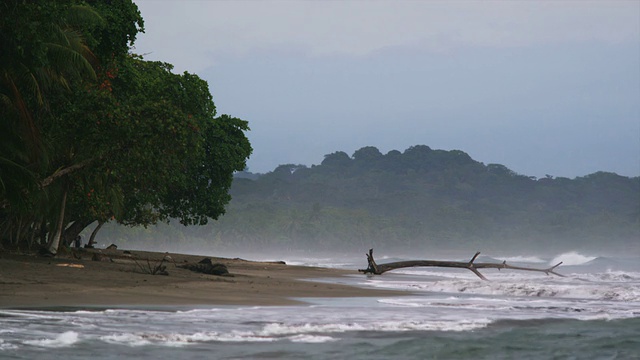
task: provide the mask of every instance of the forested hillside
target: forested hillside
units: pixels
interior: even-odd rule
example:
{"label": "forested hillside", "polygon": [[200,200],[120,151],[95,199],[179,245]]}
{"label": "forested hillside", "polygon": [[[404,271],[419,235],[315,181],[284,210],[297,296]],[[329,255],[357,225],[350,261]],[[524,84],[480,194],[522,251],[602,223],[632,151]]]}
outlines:
{"label": "forested hillside", "polygon": [[291,164],[283,165],[264,175],[238,173],[231,188],[232,200],[226,214],[218,221],[180,237],[199,238],[201,242],[220,248],[234,248],[260,250],[269,248],[330,250],[334,249],[365,250],[372,246],[387,250],[430,249],[533,249],[550,251],[554,249],[640,249],[640,177],[630,178],[611,173],[599,172],[575,179],[547,177],[538,179],[515,173],[503,165],[479,163],[462,151],[435,150],[423,145],[410,147],[403,152],[394,150],[384,155],[376,147],[363,147],[350,156],[342,151],[327,155],[320,165],[310,167]]}

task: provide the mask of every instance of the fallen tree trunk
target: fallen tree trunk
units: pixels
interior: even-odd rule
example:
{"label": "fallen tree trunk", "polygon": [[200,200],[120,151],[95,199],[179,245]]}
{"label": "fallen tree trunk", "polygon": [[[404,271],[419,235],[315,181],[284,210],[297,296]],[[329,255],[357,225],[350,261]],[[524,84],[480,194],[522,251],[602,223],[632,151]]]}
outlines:
{"label": "fallen tree trunk", "polygon": [[367,269],[359,269],[359,271],[365,274],[374,274],[379,275],[392,270],[411,267],[438,267],[461,268],[470,270],[483,280],[488,280],[477,269],[482,269],[493,268],[498,270],[503,269],[530,271],[542,272],[548,275],[552,274],[557,276],[564,277],[564,275],[555,272],[554,269],[563,263],[561,262],[549,268],[544,269],[514,266],[507,264],[506,261],[499,263],[474,263],[480,252],[476,252],[469,262],[429,260],[419,260],[394,262],[383,264],[377,264],[373,257],[373,249],[370,249],[368,254],[366,254],[368,263]]}

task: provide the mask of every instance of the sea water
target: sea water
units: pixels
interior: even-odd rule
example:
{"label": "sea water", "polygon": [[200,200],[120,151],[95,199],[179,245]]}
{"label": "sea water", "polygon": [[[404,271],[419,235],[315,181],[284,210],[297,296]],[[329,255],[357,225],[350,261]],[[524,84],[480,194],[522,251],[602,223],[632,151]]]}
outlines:
{"label": "sea water", "polygon": [[[640,359],[640,268],[637,259],[605,258],[569,253],[554,259],[531,257],[505,258],[481,258],[475,261],[498,262],[505,260],[515,265],[543,268],[561,261],[565,263],[556,270],[567,277],[548,276],[543,273],[489,269],[481,271],[490,281],[481,280],[468,270],[458,269],[424,268],[401,269],[378,276],[354,275],[336,279],[319,280],[366,287],[406,290],[407,296],[372,298],[306,299],[307,305],[270,307],[222,306],[203,308],[82,308],[64,308],[33,310],[0,310],[0,359],[106,359],[125,358],[148,359],[387,359]],[[290,262],[306,265],[330,264],[331,259],[295,259]],[[336,267],[355,269],[363,265],[356,262],[342,261],[332,263]],[[379,263],[403,259],[385,259]]]}

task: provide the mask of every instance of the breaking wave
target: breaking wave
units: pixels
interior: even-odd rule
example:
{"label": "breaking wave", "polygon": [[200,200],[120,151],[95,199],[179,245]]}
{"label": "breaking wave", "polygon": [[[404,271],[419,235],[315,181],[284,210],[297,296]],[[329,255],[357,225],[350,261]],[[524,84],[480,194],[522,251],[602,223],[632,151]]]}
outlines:
{"label": "breaking wave", "polygon": [[[515,280],[503,281],[484,281],[461,279],[451,279],[428,282],[399,282],[371,281],[367,283],[371,286],[416,291],[423,291],[447,293],[456,293],[501,296],[536,297],[556,297],[561,298],[615,301],[629,301],[640,302],[640,283],[637,279],[638,274],[620,273],[605,273],[592,275],[578,282],[574,279],[565,281],[561,280],[545,281],[521,281]],[[604,284],[600,281],[609,281],[609,284]]]}
{"label": "breaking wave", "polygon": [[535,297],[583,298],[582,299],[625,301],[640,301],[640,289],[636,286],[631,287],[623,285],[615,286],[608,286],[604,287],[598,283],[577,285],[557,283],[531,283],[495,282],[488,284],[483,282],[453,281],[443,281],[434,283],[430,291],[451,292],[491,295]]}
{"label": "breaking wave", "polygon": [[592,256],[587,256],[580,254],[576,252],[568,252],[557,256],[549,262],[550,265],[554,265],[560,262],[565,266],[583,265],[592,261],[598,257]]}
{"label": "breaking wave", "polygon": [[18,348],[16,345],[8,343],[5,343],[4,340],[0,339],[0,351],[11,350],[17,349]]}
{"label": "breaking wave", "polygon": [[212,332],[199,332],[191,334],[172,333],[168,334],[158,333],[122,333],[103,336],[99,339],[112,344],[135,346],[157,345],[171,347],[180,347],[196,343],[213,342],[266,342],[287,341],[299,343],[322,343],[339,340],[330,334],[349,332],[380,331],[400,332],[405,331],[467,331],[485,327],[492,322],[488,319],[461,319],[455,320],[401,321],[375,321],[367,323],[305,323],[297,324],[271,323],[264,325],[261,330],[253,331],[232,331],[228,333]]}
{"label": "breaking wave", "polygon": [[67,331],[63,333],[52,339],[26,340],[22,343],[28,345],[51,348],[57,348],[66,347],[74,344],[79,341],[79,333],[72,331]]}

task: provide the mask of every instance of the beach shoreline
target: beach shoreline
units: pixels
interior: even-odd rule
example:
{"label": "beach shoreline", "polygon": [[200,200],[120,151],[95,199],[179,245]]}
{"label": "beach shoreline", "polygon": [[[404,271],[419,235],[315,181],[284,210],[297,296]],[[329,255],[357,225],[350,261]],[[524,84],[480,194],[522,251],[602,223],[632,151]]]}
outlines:
{"label": "beach shoreline", "polygon": [[[329,279],[358,274],[352,270],[288,265],[277,262],[264,262],[235,259],[210,257],[214,263],[221,263],[227,266],[230,276],[220,276],[204,274],[181,268],[176,265],[199,262],[206,256],[139,251],[84,249],[76,249],[54,258],[48,258],[0,251],[0,307],[5,309],[44,308],[155,308],[170,307],[191,308],[228,305],[245,306],[280,306],[304,304],[304,298],[398,296],[407,292],[364,288],[325,281],[309,281],[313,279]],[[165,258],[168,275],[153,275],[144,272],[159,263]]]}

